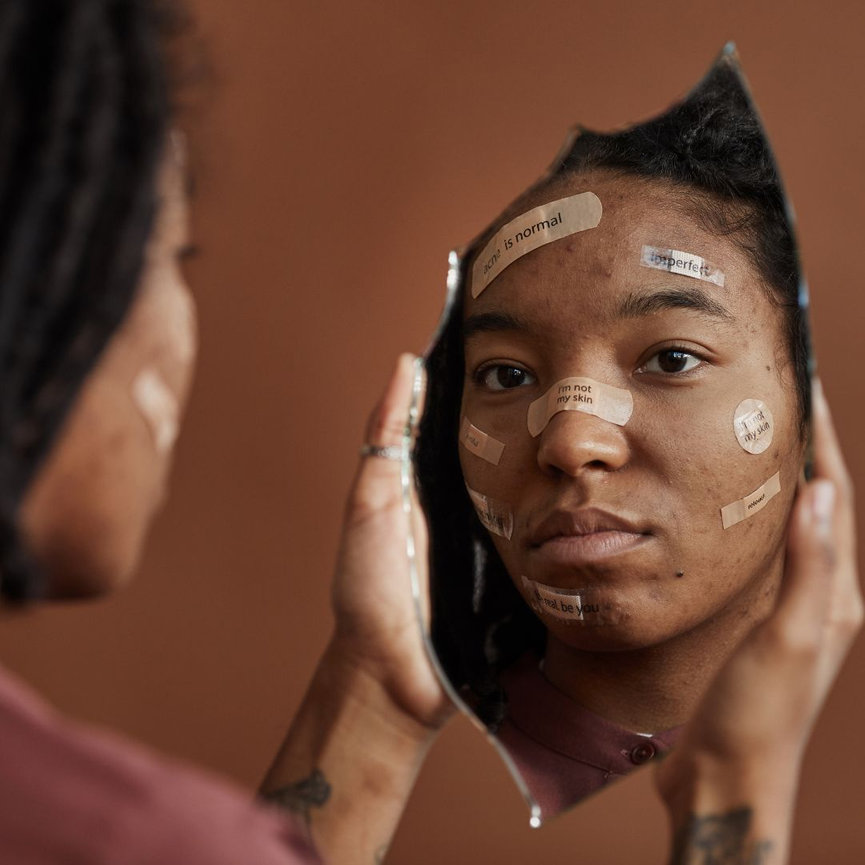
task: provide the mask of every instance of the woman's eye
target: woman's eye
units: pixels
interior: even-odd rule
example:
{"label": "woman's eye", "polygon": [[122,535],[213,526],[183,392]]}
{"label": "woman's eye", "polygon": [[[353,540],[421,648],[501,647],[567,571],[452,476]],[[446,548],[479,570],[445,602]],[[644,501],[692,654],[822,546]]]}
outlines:
{"label": "woman's eye", "polygon": [[495,365],[480,370],[477,375],[478,380],[486,389],[497,391],[521,387],[534,383],[535,379],[531,374],[521,368],[505,365]]}
{"label": "woman's eye", "polygon": [[687,372],[697,367],[703,362],[701,358],[687,351],[680,349],[666,349],[657,353],[644,364],[641,371],[653,373],[674,374]]}

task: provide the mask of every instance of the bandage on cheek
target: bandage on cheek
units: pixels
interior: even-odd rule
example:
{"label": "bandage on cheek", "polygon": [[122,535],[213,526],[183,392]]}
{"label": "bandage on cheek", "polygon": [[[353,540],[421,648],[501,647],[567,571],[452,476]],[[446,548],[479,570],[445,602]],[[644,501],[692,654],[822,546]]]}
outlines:
{"label": "bandage on cheek", "polygon": [[755,399],[746,399],[739,403],[734,413],[733,424],[735,435],[741,447],[746,451],[752,454],[759,454],[765,451],[772,443],[774,427],[774,421],[772,413],[763,401]]}
{"label": "bandage on cheek", "polygon": [[762,485],[745,497],[721,508],[722,528],[727,529],[752,516],[764,508],[772,498],[780,492],[780,472],[777,472]]}
{"label": "bandage on cheek", "polygon": [[179,402],[157,370],[147,367],[137,375],[132,384],[132,397],[151,430],[155,448],[158,453],[163,453],[171,449],[179,432]]}
{"label": "bandage on cheek", "polygon": [[487,530],[508,540],[512,537],[514,525],[513,513],[507,505],[490,498],[472,489],[466,485],[467,491],[480,521]]}
{"label": "bandage on cheek", "polygon": [[478,255],[473,265],[471,293],[473,298],[477,298],[501,272],[521,257],[542,246],[575,233],[596,227],[600,222],[603,210],[600,200],[594,193],[584,192],[539,206],[515,218],[499,229]]}
{"label": "bandage on cheek", "polygon": [[661,249],[650,246],[643,246],[640,262],[642,266],[685,276],[712,283],[720,287],[725,285],[725,275],[718,267],[695,254],[673,249]]}
{"label": "bandage on cheek", "polygon": [[625,620],[625,614],[604,597],[604,592],[601,588],[563,589],[546,585],[522,576],[522,586],[532,608],[541,617],[551,617],[569,624],[585,626],[615,625]]}
{"label": "bandage on cheek", "polygon": [[539,398],[529,405],[527,417],[528,431],[534,438],[541,433],[555,414],[561,411],[577,411],[593,415],[623,427],[630,418],[633,411],[633,398],[630,391],[601,383],[585,377],[571,377],[556,382]]}
{"label": "bandage on cheek", "polygon": [[460,442],[468,451],[494,465],[498,465],[504,450],[505,445],[479,429],[472,424],[467,417],[464,416],[460,431]]}

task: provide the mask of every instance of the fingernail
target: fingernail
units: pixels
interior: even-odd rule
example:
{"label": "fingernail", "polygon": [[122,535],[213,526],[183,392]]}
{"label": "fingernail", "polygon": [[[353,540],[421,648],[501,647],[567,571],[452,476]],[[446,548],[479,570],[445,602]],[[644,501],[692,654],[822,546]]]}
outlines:
{"label": "fingernail", "polygon": [[836,491],[833,482],[826,480],[813,481],[812,487],[813,503],[813,512],[820,532],[828,535],[831,525]]}

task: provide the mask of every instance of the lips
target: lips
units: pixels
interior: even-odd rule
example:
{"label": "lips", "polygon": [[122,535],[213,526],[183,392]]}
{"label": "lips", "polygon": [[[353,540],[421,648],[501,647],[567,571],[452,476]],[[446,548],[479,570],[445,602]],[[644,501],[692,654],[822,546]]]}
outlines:
{"label": "lips", "polygon": [[647,542],[653,536],[643,522],[596,508],[580,508],[572,511],[557,510],[544,519],[529,536],[528,545],[531,557],[539,561],[555,565],[580,566],[629,552]]}

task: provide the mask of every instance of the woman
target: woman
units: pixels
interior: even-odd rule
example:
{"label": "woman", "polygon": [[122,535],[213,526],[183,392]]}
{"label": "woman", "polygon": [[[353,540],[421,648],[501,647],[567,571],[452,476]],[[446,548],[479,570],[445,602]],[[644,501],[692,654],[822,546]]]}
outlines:
{"label": "woman", "polygon": [[449,674],[505,746],[545,815],[556,813],[671,746],[713,677],[744,638],[773,608],[784,569],[786,528],[803,467],[810,400],[807,333],[795,244],[776,167],[732,54],[727,53],[688,99],[653,121],[608,136],[584,132],[566,148],[550,175],[518,199],[467,252],[463,267],[465,290],[431,359],[430,419],[421,441],[420,476],[431,516],[438,597],[433,633]]}
{"label": "woman", "polygon": [[[186,243],[182,173],[169,140],[164,21],[145,0],[19,0],[0,9],[0,66],[4,85],[0,310],[4,372],[2,583],[8,615],[25,600],[102,594],[128,577],[161,494],[189,378],[195,340],[191,309],[176,259]],[[315,861],[308,833],[326,862],[371,862],[386,847],[424,753],[451,709],[428,663],[413,617],[404,555],[406,531],[397,464],[378,457],[403,440],[413,373],[411,359],[402,360],[367,430],[368,452],[351,492],[334,592],[337,627],[283,749],[265,784],[265,795],[292,812],[289,818],[215,779],[60,719],[10,676],[0,672],[0,853],[4,862],[86,862],[282,863]],[[680,849],[701,838],[687,816],[726,809],[730,792],[755,811],[744,837],[785,837],[776,805],[792,802],[792,790],[752,785],[752,753],[736,736],[733,773],[695,771],[694,758],[729,740],[713,713],[665,771],[674,819],[688,830]],[[796,573],[813,578],[791,582],[790,609],[804,600],[816,573],[850,591],[852,565],[846,504],[819,526],[837,533],[837,567],[811,560],[824,536],[801,522]],[[748,669],[732,671],[723,698],[732,706],[791,656],[781,644]],[[816,492],[844,482],[835,447],[826,439],[822,471],[834,479],[803,494],[804,517]],[[819,682],[827,687],[847,644],[840,634],[823,646]],[[789,711],[782,741],[800,744],[807,738],[801,711]],[[816,712],[824,694],[816,692],[795,704]],[[745,666],[754,652],[735,656]]]}

